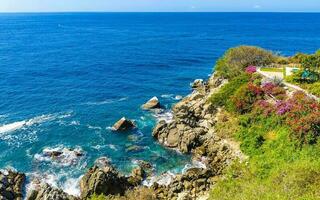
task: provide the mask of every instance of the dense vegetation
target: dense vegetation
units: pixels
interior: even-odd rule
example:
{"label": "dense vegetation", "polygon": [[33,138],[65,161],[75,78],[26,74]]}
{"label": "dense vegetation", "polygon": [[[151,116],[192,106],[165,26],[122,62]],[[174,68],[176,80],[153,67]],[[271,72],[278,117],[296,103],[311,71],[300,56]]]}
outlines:
{"label": "dense vegetation", "polygon": [[[211,192],[210,199],[258,199],[320,199],[320,150],[320,110],[320,103],[301,92],[295,92],[289,95],[278,81],[264,79],[255,73],[251,66],[246,69],[241,63],[237,63],[243,71],[238,71],[239,76],[235,77],[229,76],[230,81],[218,92],[212,95],[211,100],[214,105],[222,106],[223,111],[220,117],[224,119],[224,123],[218,122],[215,129],[220,136],[226,133],[226,137],[232,137],[240,142],[242,151],[250,158],[244,163],[236,162],[226,170],[226,174],[217,184]],[[237,56],[234,54],[225,54],[224,60],[242,60],[236,57],[226,58],[226,56]],[[233,65],[230,69],[225,69],[217,74],[222,74],[234,69]],[[266,53],[267,58],[261,60],[269,60],[272,56]],[[250,65],[255,62],[255,56],[253,62],[247,61]],[[228,100],[223,102],[223,96]],[[225,131],[226,128],[233,131]]]}
{"label": "dense vegetation", "polygon": [[137,189],[127,191],[125,195],[123,196],[105,196],[101,194],[102,195],[93,195],[90,200],[156,200],[153,190],[145,187],[135,188]]}
{"label": "dense vegetation", "polygon": [[272,52],[264,50],[264,49],[258,47],[250,46],[240,46],[238,47],[229,49],[224,55],[223,57],[218,60],[216,64],[215,69],[218,74],[216,75],[222,76],[226,78],[232,78],[237,76],[244,71],[245,68],[251,65],[256,66],[261,66],[268,65],[274,62],[277,58],[277,56],[273,55]]}
{"label": "dense vegetation", "polygon": [[[296,63],[300,63],[302,67],[299,71],[288,77],[286,77],[286,81],[296,84],[307,90],[309,92],[317,96],[320,96],[320,50],[319,50],[315,53],[310,55],[306,54],[299,53],[292,57],[287,60],[289,60]],[[301,79],[301,78],[306,70],[311,72],[310,73],[310,79],[308,80]]]}

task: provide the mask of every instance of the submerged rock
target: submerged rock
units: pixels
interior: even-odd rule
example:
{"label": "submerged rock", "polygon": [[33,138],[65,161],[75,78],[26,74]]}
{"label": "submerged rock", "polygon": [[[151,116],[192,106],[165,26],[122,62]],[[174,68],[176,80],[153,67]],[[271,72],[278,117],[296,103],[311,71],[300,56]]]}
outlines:
{"label": "submerged rock", "polygon": [[142,108],[146,110],[154,109],[159,108],[161,107],[160,103],[157,97],[154,97],[149,100],[149,101],[142,105]]}
{"label": "submerged rock", "polygon": [[122,118],[113,125],[112,130],[117,131],[126,131],[132,129],[136,127],[133,121],[129,120],[124,117]]}
{"label": "submerged rock", "polygon": [[66,193],[62,190],[57,188],[55,188],[46,183],[45,183],[40,186],[40,189],[31,191],[28,197],[27,196],[27,200],[78,200],[78,198],[73,196]]}
{"label": "submerged rock", "polygon": [[81,148],[77,148],[71,149],[73,148],[67,148],[63,146],[57,146],[59,147],[51,148],[46,148],[39,154],[35,154],[34,156],[35,160],[40,161],[51,162],[55,164],[65,166],[76,165],[81,159],[85,154],[84,153]]}
{"label": "submerged rock", "polygon": [[85,199],[93,195],[94,194],[101,195],[99,194],[110,195],[116,195],[118,194],[123,195],[125,192],[130,186],[130,184],[125,176],[121,175],[117,170],[110,165],[106,165],[106,166],[101,168],[97,166],[90,168],[88,172],[83,176],[80,182],[81,198]]}
{"label": "submerged rock", "polygon": [[136,152],[139,152],[144,150],[144,147],[136,145],[132,145],[128,147],[127,147],[125,151],[128,152],[134,152],[132,153]]}
{"label": "submerged rock", "polygon": [[26,178],[24,174],[16,172],[10,170],[8,171],[1,171],[0,174],[0,199],[8,199],[8,200],[12,199],[21,200],[22,198],[22,188],[24,184]]}

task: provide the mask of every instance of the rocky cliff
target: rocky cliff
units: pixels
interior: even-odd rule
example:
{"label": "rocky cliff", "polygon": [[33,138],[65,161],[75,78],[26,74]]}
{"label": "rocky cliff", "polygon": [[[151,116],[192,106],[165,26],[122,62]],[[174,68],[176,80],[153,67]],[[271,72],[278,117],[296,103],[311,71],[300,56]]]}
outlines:
{"label": "rocky cliff", "polygon": [[192,86],[194,90],[192,93],[183,99],[173,107],[173,118],[171,122],[160,121],[153,130],[153,137],[166,147],[174,148],[184,153],[191,153],[194,159],[205,164],[205,168],[191,168],[181,175],[177,175],[175,179],[170,184],[166,186],[156,184],[152,185],[159,199],[184,199],[193,198],[208,191],[215,182],[218,176],[222,174],[222,170],[231,163],[232,160],[239,158],[245,159],[236,143],[227,139],[223,139],[215,134],[215,125],[220,109],[211,105],[209,99],[214,92],[218,91],[221,86],[228,81],[224,79],[213,75],[207,82],[196,80]]}

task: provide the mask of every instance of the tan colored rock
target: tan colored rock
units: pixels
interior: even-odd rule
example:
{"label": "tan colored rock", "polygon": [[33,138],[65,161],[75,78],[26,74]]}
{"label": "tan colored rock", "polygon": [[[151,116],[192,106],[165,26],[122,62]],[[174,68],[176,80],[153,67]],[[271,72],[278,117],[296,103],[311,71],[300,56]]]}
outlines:
{"label": "tan colored rock", "polygon": [[35,190],[31,191],[31,192],[27,198],[27,200],[78,200],[78,198],[73,196],[69,195],[60,189],[56,188],[53,187],[48,184],[44,183],[46,184],[41,185],[39,190]]}
{"label": "tan colored rock", "polygon": [[122,118],[113,125],[112,130],[117,131],[126,131],[132,129],[136,127],[133,121],[129,120],[124,117]]}
{"label": "tan colored rock", "polygon": [[26,178],[24,174],[16,172],[9,170],[10,171],[0,172],[0,199],[11,199],[22,200],[22,192],[23,194],[22,188]]}
{"label": "tan colored rock", "polygon": [[161,107],[160,103],[157,97],[154,97],[149,100],[149,101],[142,105],[142,108],[146,110],[154,109],[159,108]]}
{"label": "tan colored rock", "polygon": [[118,194],[123,195],[127,189],[128,189],[130,184],[128,182],[125,176],[121,175],[117,170],[110,165],[108,165],[102,168],[95,166],[89,169],[87,173],[83,176],[80,182],[81,198],[85,199],[89,197],[94,194],[101,195],[99,194],[110,195],[116,195]]}

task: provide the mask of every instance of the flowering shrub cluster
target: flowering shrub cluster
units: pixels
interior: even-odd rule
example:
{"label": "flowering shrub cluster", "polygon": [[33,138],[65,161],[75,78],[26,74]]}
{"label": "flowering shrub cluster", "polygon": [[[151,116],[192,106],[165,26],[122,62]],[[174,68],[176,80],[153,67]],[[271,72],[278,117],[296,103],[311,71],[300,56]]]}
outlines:
{"label": "flowering shrub cluster", "polygon": [[286,95],[286,90],[282,87],[276,85],[270,82],[265,82],[267,83],[263,83],[261,87],[262,87],[262,89],[265,93],[266,94],[271,95],[276,98],[280,100],[281,100],[285,99]]}
{"label": "flowering shrub cluster", "polygon": [[274,113],[274,106],[272,104],[265,100],[259,100],[254,104],[252,114],[255,116],[261,115],[265,116],[269,116]]}
{"label": "flowering shrub cluster", "polygon": [[[309,97],[303,92],[297,92],[285,103],[290,106],[284,108],[280,108],[279,112],[284,111],[286,117],[285,122],[291,127],[294,132],[294,136],[300,141],[304,143],[314,143],[320,134],[320,104],[313,99]],[[285,111],[283,110],[288,109]]]}
{"label": "flowering shrub cluster", "polygon": [[245,69],[246,73],[251,74],[255,73],[257,70],[258,69],[254,66],[249,66]]}
{"label": "flowering shrub cluster", "polygon": [[240,113],[246,113],[252,110],[254,103],[258,100],[262,99],[263,95],[263,93],[262,89],[258,86],[257,86],[250,82],[250,83],[247,84],[238,89],[238,90],[231,98],[231,102],[234,106],[234,111]]}

